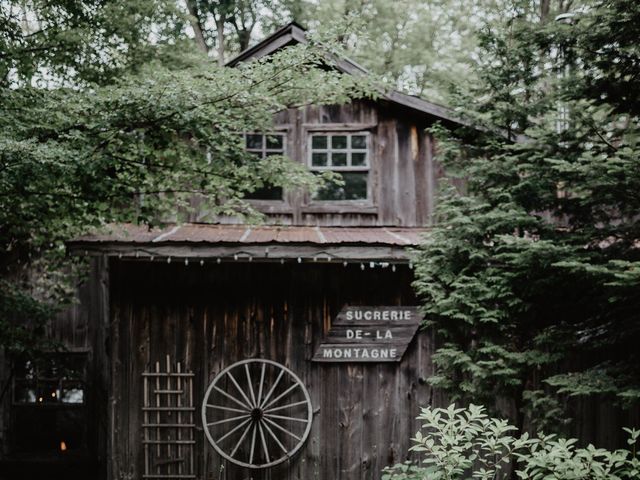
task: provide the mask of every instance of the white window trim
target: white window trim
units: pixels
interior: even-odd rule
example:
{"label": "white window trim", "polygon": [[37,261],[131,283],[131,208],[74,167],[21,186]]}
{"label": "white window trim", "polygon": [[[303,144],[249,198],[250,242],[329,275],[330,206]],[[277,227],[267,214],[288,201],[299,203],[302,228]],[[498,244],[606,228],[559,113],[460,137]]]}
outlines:
{"label": "white window trim", "polygon": [[[370,133],[366,131],[351,131],[347,132],[335,131],[328,131],[326,132],[309,132],[307,142],[307,165],[310,170],[315,171],[324,171],[369,172],[371,168],[371,144]],[[337,166],[328,165],[326,166],[316,166],[312,164],[312,159],[313,153],[327,153],[327,159],[329,160],[329,154],[334,152],[347,154],[347,161],[351,161],[351,155],[354,153],[366,153],[366,161],[365,165],[359,165],[355,166],[351,165]],[[330,147],[330,140],[332,136],[347,136],[347,149],[334,149]],[[350,140],[352,136],[364,136],[366,144],[365,149],[352,149]],[[313,136],[318,136],[327,137],[327,148],[321,149],[313,149],[312,144]]]}

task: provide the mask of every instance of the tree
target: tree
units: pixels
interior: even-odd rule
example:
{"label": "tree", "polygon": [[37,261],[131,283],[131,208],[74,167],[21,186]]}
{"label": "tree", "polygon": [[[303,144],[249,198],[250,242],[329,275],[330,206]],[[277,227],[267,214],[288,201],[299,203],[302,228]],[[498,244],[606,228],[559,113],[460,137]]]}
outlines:
{"label": "tree", "polygon": [[282,26],[293,18],[297,2],[292,2],[285,0],[187,0],[186,2],[196,42],[199,48],[207,54],[215,49],[218,63],[223,66],[229,53],[238,53],[248,48],[256,30],[260,30],[262,34],[268,33],[272,30]]}
{"label": "tree", "polygon": [[640,248],[640,227],[639,97],[640,51],[636,42],[640,32],[640,12],[630,0],[598,0],[580,5],[574,4],[571,14],[554,18],[563,11],[531,1],[514,1],[504,24],[487,26],[482,35],[478,85],[460,100],[471,120],[488,126],[483,131],[461,130],[451,136],[440,130],[442,161],[467,179],[468,195],[445,188],[438,210],[438,222],[418,253],[415,287],[423,299],[427,316],[442,342],[434,357],[438,372],[430,381],[456,398],[497,406],[496,398],[508,400],[518,429],[530,424],[558,429],[558,419],[567,417],[558,400],[566,396],[605,395],[626,406],[640,401],[640,376],[637,344],[640,337]]}
{"label": "tree", "polygon": [[[64,242],[85,230],[117,222],[132,222],[151,225],[170,218],[180,221],[194,196],[200,196],[212,214],[256,215],[242,197],[267,182],[281,186],[315,186],[317,181],[299,165],[279,156],[260,161],[245,152],[239,132],[269,130],[274,112],[309,103],[340,103],[371,92],[369,83],[323,67],[331,41],[295,46],[268,57],[233,69],[216,66],[194,50],[194,43],[183,35],[184,18],[173,9],[149,10],[146,2],[71,2],[55,5],[50,2],[26,2],[3,4],[2,14],[17,28],[24,18],[37,19],[35,27],[15,30],[7,26],[0,67],[5,79],[0,88],[0,269],[2,273],[0,299],[0,346],[19,351],[36,347],[44,323],[70,290]],[[124,35],[134,23],[142,30],[136,34]],[[144,32],[157,34],[152,44]]]}
{"label": "tree", "polygon": [[445,102],[449,100],[451,87],[457,83],[459,88],[473,83],[474,76],[472,66],[474,57],[479,52],[476,32],[484,22],[500,16],[505,2],[501,0],[434,0],[426,1],[398,0],[391,2],[383,0],[328,0],[320,2],[307,1],[297,18],[313,30],[335,23],[338,19],[350,16],[361,26],[361,34],[343,37],[352,57],[364,66],[387,80],[397,89],[436,101]]}

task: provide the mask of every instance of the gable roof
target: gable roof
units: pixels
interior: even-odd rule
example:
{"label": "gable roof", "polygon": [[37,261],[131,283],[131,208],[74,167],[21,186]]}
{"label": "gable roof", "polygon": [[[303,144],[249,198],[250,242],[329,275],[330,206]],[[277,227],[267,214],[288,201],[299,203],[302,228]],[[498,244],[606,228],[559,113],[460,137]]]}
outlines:
{"label": "gable roof", "polygon": [[[291,22],[260,42],[246,49],[225,65],[233,67],[240,63],[267,56],[285,47],[307,42],[306,30],[296,22]],[[437,121],[442,121],[449,124],[460,125],[469,125],[465,121],[457,116],[454,111],[446,107],[429,101],[419,97],[410,95],[394,90],[382,93],[381,98],[390,103],[428,116]],[[341,72],[352,75],[365,75],[370,74],[366,69],[347,57],[336,58],[334,66]]]}

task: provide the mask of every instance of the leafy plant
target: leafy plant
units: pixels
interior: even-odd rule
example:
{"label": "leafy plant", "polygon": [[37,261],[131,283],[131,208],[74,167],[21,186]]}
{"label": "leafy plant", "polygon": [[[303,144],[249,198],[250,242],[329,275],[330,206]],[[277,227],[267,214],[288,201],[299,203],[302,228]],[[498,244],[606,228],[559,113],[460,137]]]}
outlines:
{"label": "leafy plant", "polygon": [[605,450],[589,445],[585,448],[576,448],[577,440],[558,438],[554,435],[540,435],[531,439],[527,433],[517,436],[513,434],[517,429],[505,420],[489,417],[482,406],[471,405],[467,408],[459,408],[452,404],[447,408],[423,408],[418,418],[425,423],[412,440],[414,444],[410,450],[419,454],[417,462],[408,462],[384,469],[383,480],[460,480],[475,479],[488,480],[509,478],[513,472],[522,480],[629,480],[637,478],[640,473],[640,461],[636,452],[640,430],[625,428],[629,436],[628,444],[631,450]]}

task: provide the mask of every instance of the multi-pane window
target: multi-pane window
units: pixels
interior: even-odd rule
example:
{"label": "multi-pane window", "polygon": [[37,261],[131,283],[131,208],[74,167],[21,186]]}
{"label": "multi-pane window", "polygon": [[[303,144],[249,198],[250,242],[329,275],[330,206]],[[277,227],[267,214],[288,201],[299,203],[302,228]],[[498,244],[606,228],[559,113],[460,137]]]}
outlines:
{"label": "multi-pane window", "polygon": [[364,200],[368,199],[369,167],[370,162],[369,155],[369,137],[367,133],[358,132],[356,133],[335,133],[311,134],[309,141],[309,165],[311,170],[316,172],[331,171],[341,174],[344,184],[329,183],[318,192],[315,197],[316,200]]}
{"label": "multi-pane window", "polygon": [[[282,156],[285,152],[284,148],[285,138],[284,134],[277,133],[263,134],[253,133],[244,135],[245,141],[245,146],[247,150],[261,159],[275,155]],[[282,200],[283,196],[283,192],[282,187],[267,184],[262,187],[258,188],[252,192],[245,194],[245,198],[257,200]]]}
{"label": "multi-pane window", "polygon": [[17,453],[43,453],[57,451],[77,450],[85,447],[86,415],[85,407],[86,353],[56,353],[47,355],[36,360],[23,358],[16,359],[13,364],[13,393],[12,420],[13,444]]}

